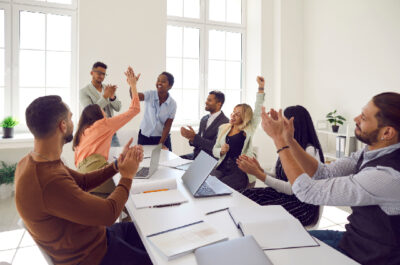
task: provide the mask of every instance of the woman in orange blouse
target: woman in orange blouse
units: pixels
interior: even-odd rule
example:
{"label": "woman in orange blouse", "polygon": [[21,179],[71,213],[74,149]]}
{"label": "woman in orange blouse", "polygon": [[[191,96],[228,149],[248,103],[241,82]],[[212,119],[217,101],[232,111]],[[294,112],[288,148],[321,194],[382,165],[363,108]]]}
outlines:
{"label": "woman in orange blouse", "polygon": [[[75,152],[75,164],[79,172],[84,173],[90,172],[101,168],[107,165],[108,155],[111,144],[112,136],[122,127],[140,112],[140,104],[136,86],[137,81],[139,78],[140,74],[136,76],[132,68],[130,66],[125,73],[132,95],[132,100],[129,108],[126,112],[108,119],[103,110],[96,104],[91,104],[84,108],[81,115],[76,133],[73,140],[73,149]],[[111,180],[110,183],[105,183],[94,191],[96,193],[109,193],[114,186]]]}

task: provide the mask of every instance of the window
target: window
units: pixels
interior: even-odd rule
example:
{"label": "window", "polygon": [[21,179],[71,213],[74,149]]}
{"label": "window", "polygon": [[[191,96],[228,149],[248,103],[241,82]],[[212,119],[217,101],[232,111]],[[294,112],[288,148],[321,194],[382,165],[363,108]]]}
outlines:
{"label": "window", "polygon": [[243,13],[244,0],[168,0],[167,5],[168,24],[167,29],[166,54],[166,69],[175,76],[175,83],[171,93],[172,97],[177,101],[178,107],[176,118],[177,124],[193,124],[198,123],[201,116],[205,114],[205,101],[210,91],[219,90],[225,93],[226,99],[223,109],[225,113],[230,114],[236,104],[240,103],[242,99],[242,86],[244,82],[243,60],[245,51],[243,46],[246,28],[243,22]]}
{"label": "window", "polygon": [[76,39],[75,20],[76,12],[74,0],[49,0],[45,1],[27,0],[15,0],[10,2],[9,7],[13,23],[4,23],[4,28],[10,30],[13,45],[9,49],[13,59],[3,64],[8,71],[1,71],[0,88],[5,77],[11,80],[10,85],[3,85],[4,99],[10,102],[10,106],[4,110],[0,117],[11,115],[17,118],[20,122],[19,131],[27,130],[25,119],[25,109],[35,98],[46,95],[58,95],[62,97],[63,101],[69,105],[72,111],[76,110],[78,106],[73,99],[77,97],[76,84],[76,70],[74,64],[76,60]]}
{"label": "window", "polygon": [[0,119],[4,117],[5,107],[5,55],[5,11],[4,9],[0,9]]}

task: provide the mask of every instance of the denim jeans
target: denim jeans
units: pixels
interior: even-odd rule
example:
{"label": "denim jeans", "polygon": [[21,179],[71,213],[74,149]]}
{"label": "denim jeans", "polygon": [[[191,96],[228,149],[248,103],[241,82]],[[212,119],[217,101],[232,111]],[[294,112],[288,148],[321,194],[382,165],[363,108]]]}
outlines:
{"label": "denim jeans", "polygon": [[[138,144],[143,145],[158,145],[161,138],[161,136],[152,136],[148,137],[141,134],[141,130],[140,129],[138,136]],[[168,135],[164,143],[164,145],[170,150],[168,151],[172,151],[171,139],[170,135]]]}
{"label": "denim jeans", "polygon": [[119,147],[120,145],[120,143],[116,133],[115,133],[112,138],[111,147]]}
{"label": "denim jeans", "polygon": [[309,231],[309,234],[318,239],[322,241],[333,248],[346,255],[347,255],[344,251],[344,250],[339,247],[339,244],[343,236],[344,232],[340,231],[330,230],[313,230]]}

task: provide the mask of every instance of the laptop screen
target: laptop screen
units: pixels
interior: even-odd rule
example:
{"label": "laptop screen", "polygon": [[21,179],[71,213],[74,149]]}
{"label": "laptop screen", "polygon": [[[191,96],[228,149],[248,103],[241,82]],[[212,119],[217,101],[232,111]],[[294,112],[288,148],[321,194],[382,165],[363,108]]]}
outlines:
{"label": "laptop screen", "polygon": [[184,183],[193,195],[194,195],[209,175],[217,163],[218,161],[203,151],[201,151],[189,168],[182,177]]}

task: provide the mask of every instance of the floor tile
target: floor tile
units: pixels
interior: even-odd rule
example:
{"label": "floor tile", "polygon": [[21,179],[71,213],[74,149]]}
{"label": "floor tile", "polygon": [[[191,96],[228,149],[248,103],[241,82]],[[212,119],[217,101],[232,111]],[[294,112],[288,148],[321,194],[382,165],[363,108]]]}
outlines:
{"label": "floor tile", "polygon": [[314,229],[323,229],[330,226],[336,225],[335,223],[323,217],[321,217],[321,219],[317,228]]}
{"label": "floor tile", "polygon": [[333,230],[342,231],[346,231],[344,227],[345,226],[337,225],[332,225],[334,226],[330,226],[323,229],[328,230]]}
{"label": "floor tile", "polygon": [[37,246],[32,246],[34,247],[30,247],[18,248],[13,262],[12,265],[27,265],[25,264],[34,265],[47,265],[47,263],[41,252]]}
{"label": "floor tile", "polygon": [[25,230],[25,232],[23,236],[22,240],[19,246],[20,247],[36,246],[36,243],[31,236],[28,231]]}
{"label": "floor tile", "polygon": [[347,218],[350,214],[347,212],[336,207],[330,206],[325,206],[323,212],[322,216],[330,221],[331,221],[336,224],[341,224],[348,223]]}
{"label": "floor tile", "polygon": [[13,249],[17,248],[19,244],[21,241],[24,231],[24,229],[20,229],[16,230],[6,231],[0,232],[0,251],[3,250]]}
{"label": "floor tile", "polygon": [[14,249],[10,250],[0,251],[0,265],[3,261],[3,263],[6,262],[11,264],[12,261],[15,253],[16,251],[16,249]]}

